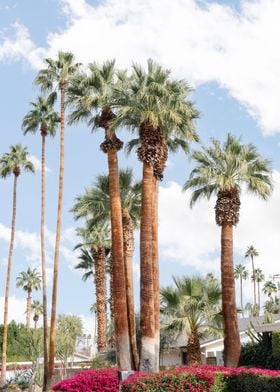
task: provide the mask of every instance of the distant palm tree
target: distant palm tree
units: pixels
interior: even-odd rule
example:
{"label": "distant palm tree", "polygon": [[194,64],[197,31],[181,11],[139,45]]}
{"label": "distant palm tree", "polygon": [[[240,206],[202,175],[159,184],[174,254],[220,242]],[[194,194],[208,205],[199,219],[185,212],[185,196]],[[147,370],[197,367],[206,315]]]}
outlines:
{"label": "distant palm tree", "polygon": [[27,294],[27,298],[26,319],[26,326],[28,332],[30,329],[31,306],[31,302],[32,298],[31,295],[33,290],[39,290],[41,287],[41,276],[35,267],[32,271],[30,267],[29,266],[27,270],[27,271],[20,272],[20,274],[17,278],[17,282],[16,286],[18,287],[22,287],[25,292],[26,290]]}
{"label": "distant palm tree", "polygon": [[213,195],[218,195],[215,208],[216,214],[216,222],[221,228],[221,270],[223,322],[224,328],[224,341],[225,365],[231,367],[237,367],[241,349],[237,318],[233,261],[233,227],[239,222],[240,199],[241,187],[245,185],[248,191],[257,195],[264,199],[268,198],[272,190],[272,181],[270,163],[266,160],[262,159],[253,145],[242,145],[240,138],[228,134],[223,145],[217,139],[212,139],[212,145],[201,150],[193,152],[193,158],[197,165],[192,171],[189,179],[184,186],[184,190],[193,189],[191,200],[191,206],[202,197],[209,199]]}
{"label": "distant palm tree", "polygon": [[43,391],[48,391],[51,386],[51,380],[53,375],[54,369],[55,348],[56,320],[57,287],[58,279],[59,255],[61,231],[61,222],[63,195],[64,165],[64,144],[65,122],[65,99],[67,95],[68,85],[70,80],[76,73],[80,64],[74,62],[74,56],[72,53],[59,51],[56,60],[49,58],[45,59],[46,68],[40,70],[35,80],[35,84],[40,86],[42,91],[53,91],[58,89],[60,92],[60,160],[59,179],[58,202],[57,217],[56,234],[54,258],[53,283],[50,334],[49,363],[49,368],[46,375],[46,367],[44,370],[44,376]]}
{"label": "distant palm tree", "polygon": [[56,93],[52,93],[47,97],[38,97],[36,101],[31,103],[32,109],[27,113],[23,119],[22,127],[25,135],[29,133],[35,134],[39,131],[42,139],[41,156],[41,254],[42,276],[43,307],[43,320],[44,340],[43,344],[44,348],[44,371],[47,375],[48,365],[48,331],[47,308],[46,268],[45,253],[45,232],[44,234],[45,226],[45,151],[46,137],[48,136],[55,137],[57,127],[60,120],[58,113],[54,111],[54,105],[56,98]]}
{"label": "distant palm tree", "polygon": [[255,306],[257,302],[256,299],[256,283],[255,272],[254,257],[257,257],[259,254],[256,249],[255,249],[253,245],[252,245],[248,247],[246,252],[245,254],[245,258],[249,258],[251,259],[252,267],[252,279],[254,287],[254,304]]}
{"label": "distant palm tree", "polygon": [[9,251],[6,281],[4,309],[3,343],[2,350],[2,363],[1,380],[1,384],[6,384],[6,366],[7,344],[8,309],[9,295],[9,291],[11,275],[12,259],[14,243],[16,216],[17,188],[17,181],[22,169],[23,171],[34,172],[34,167],[31,161],[28,160],[28,152],[26,147],[22,147],[19,143],[15,145],[10,147],[10,152],[3,155],[0,159],[0,176],[5,178],[13,173],[14,178],[13,189],[13,207],[11,229],[10,246]]}
{"label": "distant palm tree", "polygon": [[243,280],[246,280],[248,277],[248,271],[247,271],[245,266],[241,264],[240,264],[235,267],[234,272],[235,279],[240,279],[240,295],[241,307],[243,313]]}
{"label": "distant palm tree", "polygon": [[34,328],[35,330],[37,327],[37,323],[41,314],[43,314],[43,305],[38,300],[34,300],[31,305],[31,311],[34,315],[33,314]]}
{"label": "distant palm tree", "polygon": [[[258,294],[258,303],[260,309],[260,283],[264,281],[265,277],[265,276],[261,269],[260,268],[256,268],[255,271],[255,281],[257,282]],[[253,280],[253,275],[252,278]]]}
{"label": "distant palm tree", "polygon": [[248,312],[249,317],[257,317],[259,315],[260,309],[259,305],[258,304],[254,305],[252,303],[248,303],[246,304],[244,309]]}
{"label": "distant palm tree", "polygon": [[176,334],[180,334],[187,335],[188,339],[187,345],[188,365],[194,365],[201,364],[201,359],[200,338],[212,335],[216,336],[221,335],[222,331],[221,322],[222,322],[221,313],[221,287],[217,280],[203,279],[199,277],[189,278],[188,277],[178,278],[173,278],[175,288],[171,286],[161,289],[161,303],[162,301],[161,311],[165,319],[165,325],[164,330],[172,331]]}
{"label": "distant palm tree", "polygon": [[267,294],[270,299],[272,296],[272,294],[276,294],[277,292],[277,288],[276,284],[272,281],[266,281],[264,284],[262,291],[265,293],[263,294]]}

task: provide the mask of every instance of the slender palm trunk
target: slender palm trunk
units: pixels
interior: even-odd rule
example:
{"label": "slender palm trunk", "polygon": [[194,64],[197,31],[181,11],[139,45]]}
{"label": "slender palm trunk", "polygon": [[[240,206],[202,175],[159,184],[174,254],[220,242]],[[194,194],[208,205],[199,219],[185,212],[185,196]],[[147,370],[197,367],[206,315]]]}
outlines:
{"label": "slender palm trunk", "polygon": [[122,212],[123,234],[124,254],[124,258],[126,281],[126,289],[127,307],[130,341],[132,357],[132,366],[134,370],[138,370],[139,364],[139,356],[137,347],[136,332],[136,328],[134,306],[133,274],[133,263],[134,241],[133,225],[132,220],[127,209],[123,209]]}
{"label": "slender palm trunk", "polygon": [[257,282],[258,292],[258,300],[259,310],[260,308],[260,282]]}
{"label": "slender palm trunk", "polygon": [[29,288],[28,291],[27,301],[26,316],[26,328],[28,332],[30,331],[30,327],[31,313],[31,299],[32,301],[31,295],[31,291]]}
{"label": "slender palm trunk", "polygon": [[238,365],[241,347],[240,344],[240,337],[238,327],[237,315],[235,297],[235,285],[233,263],[233,226],[230,224],[224,223],[221,228],[221,270],[222,292],[222,309],[224,333],[224,350],[225,366],[232,367],[237,367]]}
{"label": "slender palm trunk", "polygon": [[188,337],[187,350],[187,361],[188,365],[200,365],[201,363],[201,353],[198,333],[196,330],[191,332],[190,336]]}
{"label": "slender palm trunk", "polygon": [[158,248],[158,198],[159,194],[158,189],[158,180],[154,175],[153,182],[153,211],[152,234],[152,244],[153,266],[153,280],[154,302],[154,306],[155,328],[155,367],[154,371],[159,371],[159,363],[160,341],[160,298],[159,291],[160,293],[159,278],[159,271]]}
{"label": "slender palm trunk", "polygon": [[115,340],[114,320],[114,313],[115,315],[114,306],[114,290],[113,273],[113,269],[112,260],[110,260],[110,301],[110,322],[111,326],[110,330],[111,330],[110,342],[110,346],[115,348],[116,343]]}
{"label": "slender palm trunk", "polygon": [[240,279],[240,293],[241,303],[242,315],[243,313],[243,280],[241,276]]}
{"label": "slender palm trunk", "polygon": [[52,301],[51,316],[50,335],[49,358],[49,365],[47,381],[47,390],[49,390],[51,386],[52,378],[54,372],[55,352],[56,326],[56,315],[57,293],[58,278],[59,256],[60,247],[61,227],[62,206],[63,196],[64,163],[64,139],[65,117],[65,85],[60,87],[61,95],[60,109],[61,117],[61,121],[60,144],[60,159],[59,182],[58,201],[57,218],[56,233],[55,250],[54,257],[53,278]]}
{"label": "slender palm trunk", "polygon": [[153,167],[143,162],[142,200],[141,205],[140,245],[140,316],[141,338],[140,371],[150,372],[154,370],[155,362],[155,326],[154,303],[153,267],[152,231],[153,215]]}
{"label": "slender palm trunk", "polygon": [[6,382],[6,375],[7,353],[7,342],[8,320],[8,314],[9,296],[9,292],[11,275],[12,259],[14,243],[15,230],[16,216],[16,208],[17,186],[17,179],[18,175],[14,175],[13,194],[13,203],[12,218],[11,229],[10,246],[9,251],[7,271],[6,280],[5,297],[4,310],[4,319],[3,332],[2,355],[2,360],[1,381],[1,385],[4,385]]}
{"label": "slender palm trunk", "polygon": [[114,148],[109,148],[107,153],[109,174],[109,187],[110,201],[111,219],[112,241],[112,257],[114,293],[115,327],[116,353],[118,366],[123,370],[131,370],[131,356],[127,312],[126,289],[124,261],[123,246],[123,239],[122,216],[120,195],[117,150]]}
{"label": "slender palm trunk", "polygon": [[106,300],[106,271],[105,262],[106,264],[105,255],[105,251],[103,247],[98,249],[93,249],[92,252],[95,268],[95,277],[96,297],[97,319],[97,344],[98,352],[106,352],[107,342],[106,336],[107,328]]}
{"label": "slender palm trunk", "polygon": [[252,268],[253,276],[253,280],[254,296],[254,306],[256,306],[256,288],[255,273],[255,269],[253,256],[251,256]]}
{"label": "slender palm trunk", "polygon": [[[46,137],[42,129],[42,140],[41,163],[41,262],[42,276],[43,314],[43,341],[44,363],[43,388],[43,392],[46,392],[48,369],[48,334],[47,311],[47,300],[46,277],[46,271],[45,248],[45,235],[44,231],[45,221],[45,145]],[[35,328],[36,328],[37,323],[36,321]]]}

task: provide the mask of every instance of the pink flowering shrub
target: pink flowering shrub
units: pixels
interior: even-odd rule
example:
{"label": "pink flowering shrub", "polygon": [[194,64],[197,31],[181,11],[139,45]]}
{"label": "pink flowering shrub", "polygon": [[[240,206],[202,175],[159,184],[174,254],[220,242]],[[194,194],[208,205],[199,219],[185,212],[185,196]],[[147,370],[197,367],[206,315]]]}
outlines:
{"label": "pink flowering shrub", "polygon": [[[274,371],[265,369],[243,368],[231,369],[223,367],[207,366],[195,366],[191,367],[183,366],[171,370],[158,373],[148,374],[137,372],[121,383],[121,392],[160,392],[164,391],[173,392],[258,392],[280,392],[280,371]],[[119,392],[118,369],[102,369],[100,370],[91,370],[83,371],[68,379],[61,381],[54,386],[53,391],[84,392]]]}

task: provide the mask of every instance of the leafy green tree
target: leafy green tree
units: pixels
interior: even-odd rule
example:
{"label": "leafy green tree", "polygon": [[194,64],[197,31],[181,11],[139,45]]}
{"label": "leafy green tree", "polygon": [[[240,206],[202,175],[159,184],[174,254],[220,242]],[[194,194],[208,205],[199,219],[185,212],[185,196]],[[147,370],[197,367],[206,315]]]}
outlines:
{"label": "leafy green tree", "polygon": [[40,315],[43,314],[43,306],[40,302],[39,300],[34,300],[31,305],[31,312],[33,313],[34,329],[38,328],[37,327],[37,323],[39,320]]}
{"label": "leafy green tree", "polygon": [[32,163],[28,158],[28,152],[26,147],[22,147],[19,143],[10,147],[10,152],[3,155],[0,159],[0,175],[3,179],[10,175],[14,175],[13,192],[13,204],[11,228],[11,232],[9,252],[7,269],[5,293],[4,312],[3,344],[2,349],[2,361],[1,384],[5,385],[6,381],[6,367],[7,345],[7,337],[8,315],[9,292],[11,275],[12,259],[14,244],[16,217],[17,188],[17,181],[22,170],[29,172],[34,172],[34,167]]}
{"label": "leafy green tree", "polygon": [[255,306],[257,302],[256,297],[256,283],[255,270],[254,257],[260,256],[259,255],[259,254],[256,249],[255,249],[253,245],[252,245],[248,247],[246,252],[245,254],[245,258],[249,258],[251,259],[252,267],[252,278],[254,289],[254,304]]}
{"label": "leafy green tree", "polygon": [[54,105],[56,98],[56,93],[54,92],[45,97],[39,96],[35,102],[31,102],[31,110],[24,116],[22,126],[25,135],[30,133],[35,134],[40,133],[42,141],[41,150],[41,225],[40,229],[41,233],[41,257],[42,279],[43,305],[44,342],[44,357],[45,371],[47,374],[48,354],[48,334],[47,311],[47,300],[46,277],[45,245],[45,232],[44,234],[45,226],[45,155],[46,137],[48,136],[55,137],[57,127],[60,121],[60,118],[58,114],[54,109]]}
{"label": "leafy green tree", "polygon": [[[258,304],[260,308],[260,283],[264,282],[265,276],[261,269],[260,268],[256,268],[255,271],[255,281],[257,282],[258,298]],[[251,278],[253,279],[253,275]]]}
{"label": "leafy green tree", "polygon": [[222,305],[224,332],[224,349],[226,366],[237,367],[240,354],[240,338],[238,328],[235,294],[235,287],[233,261],[233,226],[237,226],[239,218],[241,186],[245,186],[248,191],[266,200],[272,192],[272,181],[270,163],[259,155],[253,144],[243,145],[240,139],[228,133],[223,145],[217,139],[212,139],[212,144],[208,147],[202,147],[202,150],[193,152],[194,167],[187,182],[185,183],[184,190],[193,189],[191,200],[191,206],[201,198],[209,199],[213,195],[218,195],[215,208],[217,225],[221,227],[221,271],[222,293]]}
{"label": "leafy green tree", "polygon": [[65,123],[65,99],[67,95],[69,82],[77,72],[80,64],[75,63],[74,55],[72,53],[59,51],[56,59],[49,58],[45,59],[46,68],[40,70],[35,80],[35,84],[39,86],[42,91],[49,91],[53,92],[56,90],[60,90],[60,160],[59,179],[58,202],[57,217],[56,234],[54,258],[53,283],[50,334],[49,361],[49,366],[48,370],[45,363],[44,374],[44,380],[43,391],[48,391],[51,386],[51,380],[54,370],[55,343],[56,323],[56,314],[57,292],[59,257],[61,230],[61,223],[63,196],[64,166],[64,145]]}
{"label": "leafy green tree", "polygon": [[247,271],[245,266],[241,264],[240,264],[236,266],[234,270],[234,275],[235,279],[239,279],[240,281],[240,295],[241,307],[243,313],[243,280],[246,280],[248,277],[248,271]]}
{"label": "leafy green tree", "polygon": [[23,290],[27,292],[27,297],[26,318],[26,326],[28,332],[30,329],[31,307],[32,293],[33,290],[39,290],[41,287],[41,276],[37,270],[36,268],[32,270],[29,266],[27,270],[27,271],[20,272],[19,276],[17,278],[17,287],[21,287]]}
{"label": "leafy green tree", "polygon": [[188,339],[187,345],[188,365],[194,365],[201,364],[201,359],[200,338],[212,335],[216,336],[222,333],[221,322],[221,287],[217,280],[213,281],[203,278],[198,277],[188,278],[190,277],[174,278],[175,288],[171,286],[161,289],[161,299],[162,305],[161,309],[162,313],[166,318],[164,330],[171,331],[176,335],[181,334],[187,335]]}
{"label": "leafy green tree", "polygon": [[159,358],[159,333],[160,325],[159,310],[160,306],[159,295],[158,242],[157,236],[158,232],[158,180],[162,179],[168,155],[168,139],[180,139],[188,141],[197,139],[192,120],[197,117],[198,113],[188,98],[190,91],[189,86],[183,81],[171,80],[170,72],[149,59],[147,70],[138,65],[134,64],[132,68],[132,74],[126,86],[114,90],[114,105],[117,109],[117,116],[113,122],[117,126],[121,125],[138,132],[138,137],[140,144],[137,150],[137,156],[143,164],[143,172],[140,235],[140,268],[141,292],[140,296],[141,318],[141,347],[140,370],[145,371],[158,370]]}

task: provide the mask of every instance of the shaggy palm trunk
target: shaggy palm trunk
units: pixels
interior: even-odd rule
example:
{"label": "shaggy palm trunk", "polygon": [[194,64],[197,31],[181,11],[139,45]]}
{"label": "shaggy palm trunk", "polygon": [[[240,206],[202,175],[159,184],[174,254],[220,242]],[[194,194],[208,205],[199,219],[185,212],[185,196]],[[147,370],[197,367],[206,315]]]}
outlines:
{"label": "shaggy palm trunk", "polygon": [[159,371],[159,365],[160,343],[160,300],[159,271],[158,248],[158,185],[158,181],[155,176],[153,179],[153,211],[152,234],[152,245],[153,267],[153,279],[154,301],[154,306],[155,328],[155,371]]}
{"label": "shaggy palm trunk", "polygon": [[31,302],[32,298],[31,295],[31,291],[29,288],[28,291],[27,301],[26,314],[26,328],[28,332],[30,331],[30,327],[31,313]]}
{"label": "shaggy palm trunk", "polygon": [[139,356],[137,347],[136,332],[136,328],[134,306],[133,274],[133,262],[134,242],[133,225],[132,220],[127,209],[123,209],[122,212],[123,234],[124,254],[124,258],[126,281],[126,287],[127,307],[130,341],[132,357],[132,366],[134,370],[138,370],[139,364]]}
{"label": "shaggy palm trunk", "polygon": [[14,244],[15,229],[16,217],[16,208],[17,186],[17,179],[20,173],[19,168],[14,173],[13,196],[13,208],[12,213],[11,232],[9,253],[8,260],[6,280],[4,311],[3,336],[2,351],[1,382],[1,386],[6,385],[6,376],[7,354],[7,342],[8,320],[8,314],[9,296],[9,292],[11,275],[12,259]]}
{"label": "shaggy palm trunk", "polygon": [[110,259],[110,300],[109,298],[110,306],[110,332],[111,330],[110,342],[109,342],[111,347],[114,348],[115,348],[115,340],[114,321],[114,313],[115,315],[114,306],[114,297],[113,292],[114,288],[113,275],[112,261]]}
{"label": "shaggy palm trunk", "polygon": [[33,318],[34,324],[34,329],[37,329],[37,323],[39,319],[39,315],[35,314]]}
{"label": "shaggy palm trunk", "polygon": [[[45,235],[44,231],[45,221],[45,143],[47,130],[42,126],[41,132],[42,140],[41,163],[41,258],[42,280],[42,290],[43,314],[43,341],[44,363],[43,388],[43,392],[47,391],[46,390],[47,379],[48,369],[48,334],[47,311],[47,300],[46,277],[46,271],[45,248]],[[37,324],[38,319],[35,324],[35,329]]]}
{"label": "shaggy palm trunk", "polygon": [[106,300],[106,271],[105,248],[99,248],[97,249],[92,249],[92,255],[94,260],[95,272],[96,301],[97,317],[97,344],[98,352],[106,352],[107,342],[106,336],[107,328]]}
{"label": "shaggy palm trunk", "polygon": [[188,336],[187,351],[187,359],[188,365],[200,365],[201,363],[201,354],[199,338],[197,331],[192,331],[189,337]]}
{"label": "shaggy palm trunk", "polygon": [[253,285],[254,293],[254,305],[256,308],[256,286],[255,271],[254,260],[253,256],[251,256],[252,270]]}
{"label": "shaggy palm trunk", "polygon": [[153,267],[152,231],[153,215],[153,167],[143,162],[142,198],[141,209],[140,242],[140,316],[141,338],[140,371],[149,372],[154,371],[155,363],[155,323],[154,300]]}
{"label": "shaggy palm trunk", "polygon": [[240,337],[238,327],[237,315],[235,299],[235,285],[233,263],[233,226],[230,224],[223,224],[221,230],[221,270],[222,292],[222,309],[224,333],[224,350],[225,366],[230,367],[237,367],[239,360],[241,347],[240,344]]}
{"label": "shaggy palm trunk", "polygon": [[110,122],[114,117],[114,115],[109,107],[103,107],[100,119],[99,126],[105,128],[105,140],[100,146],[102,151],[107,154],[109,181],[110,209],[111,215],[112,256],[113,283],[114,305],[114,319],[116,346],[116,351],[117,363],[121,370],[131,370],[131,355],[127,311],[126,288],[124,260],[123,243],[122,213],[120,195],[119,178],[117,151],[122,148],[123,144],[110,129]]}
{"label": "shaggy palm trunk", "polygon": [[58,198],[57,219],[56,231],[55,250],[54,257],[53,278],[52,301],[51,315],[50,334],[49,359],[49,366],[46,386],[46,390],[49,390],[51,387],[52,377],[54,373],[55,351],[56,329],[56,316],[57,294],[58,279],[59,257],[60,247],[61,225],[63,194],[64,165],[64,142],[65,120],[65,91],[66,85],[61,83],[60,88],[61,95],[60,108],[61,121],[60,138],[60,159],[59,182]]}

